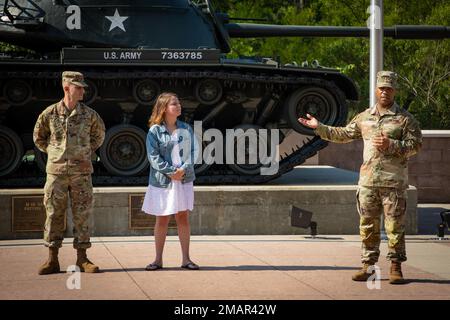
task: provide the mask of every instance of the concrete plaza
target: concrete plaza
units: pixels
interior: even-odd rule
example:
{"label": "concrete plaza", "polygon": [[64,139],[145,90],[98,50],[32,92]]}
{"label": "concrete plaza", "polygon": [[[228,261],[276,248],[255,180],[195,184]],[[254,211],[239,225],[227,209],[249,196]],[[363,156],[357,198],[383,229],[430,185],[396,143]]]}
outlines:
{"label": "concrete plaza", "polygon": [[65,272],[69,266],[75,264],[76,256],[69,237],[60,251],[61,273],[44,276],[37,275],[37,268],[47,259],[48,251],[39,240],[0,240],[0,299],[120,299],[169,300],[232,299],[255,300],[278,299],[282,300],[377,299],[428,299],[437,300],[450,299],[450,240],[436,241],[433,235],[407,236],[408,261],[404,265],[404,274],[410,283],[400,286],[389,285],[388,280],[389,264],[384,258],[387,252],[387,243],[382,241],[379,266],[381,271],[380,289],[369,289],[366,283],[353,282],[350,277],[360,266],[360,243],[358,235],[327,235],[313,239],[300,235],[258,235],[252,236],[193,236],[191,243],[191,258],[202,267],[198,272],[181,269],[181,252],[177,236],[168,236],[164,256],[164,269],[156,271],[145,271],[144,267],[153,260],[154,244],[152,236],[128,237],[93,237],[93,247],[88,251],[89,257],[103,269],[99,274],[80,274],[80,289],[68,289],[74,286],[74,274]]}

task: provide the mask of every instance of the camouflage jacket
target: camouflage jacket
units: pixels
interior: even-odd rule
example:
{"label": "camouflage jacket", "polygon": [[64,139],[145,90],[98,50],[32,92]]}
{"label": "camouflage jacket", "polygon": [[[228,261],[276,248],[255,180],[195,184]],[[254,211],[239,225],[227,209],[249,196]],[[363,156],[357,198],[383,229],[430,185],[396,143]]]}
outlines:
{"label": "camouflage jacket", "polygon": [[91,160],[92,153],[102,144],[105,136],[105,127],[103,121],[96,112],[82,103],[78,103],[71,113],[64,105],[63,100],[45,109],[39,116],[34,128],[33,137],[34,142],[38,149],[48,154],[46,172],[52,174],[84,174],[93,172]]}
{"label": "camouflage jacket", "polygon": [[[408,184],[408,177],[407,164],[408,158],[418,152],[422,144],[422,135],[418,123],[412,115],[395,104],[380,117],[375,106],[367,109],[358,115],[345,127],[332,127],[321,124],[315,129],[315,133],[325,140],[340,143],[346,143],[356,139],[362,138],[364,143],[363,163],[360,170],[359,186],[407,188]],[[380,134],[381,132],[388,136],[390,140],[388,149],[382,152],[373,147],[371,140],[375,134]]]}

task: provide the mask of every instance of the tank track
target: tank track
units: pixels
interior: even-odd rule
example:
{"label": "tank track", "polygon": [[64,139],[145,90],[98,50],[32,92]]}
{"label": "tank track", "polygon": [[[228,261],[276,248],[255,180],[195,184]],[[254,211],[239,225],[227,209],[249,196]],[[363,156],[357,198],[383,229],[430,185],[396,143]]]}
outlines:
{"label": "tank track", "polygon": [[[172,70],[150,71],[135,70],[131,71],[128,67],[122,70],[99,72],[89,68],[77,68],[84,73],[88,79],[117,79],[117,75],[120,74],[120,79],[138,79],[142,78],[151,79],[167,79],[185,81],[202,78],[212,78],[224,81],[225,86],[228,82],[257,83],[266,83],[268,87],[286,88],[290,86],[303,85],[313,85],[327,88],[335,95],[338,105],[342,108],[334,125],[340,125],[344,123],[347,115],[346,99],[344,93],[332,82],[318,78],[308,77],[299,77],[294,74],[296,70],[286,70],[287,75],[269,74],[280,71],[268,69],[263,72],[256,71],[244,73],[230,66],[222,66],[219,71],[215,70],[189,71]],[[328,143],[316,135],[304,142],[303,146],[299,146],[290,153],[281,158],[279,165],[279,171],[275,174],[270,176],[260,175],[241,175],[228,168],[218,168],[212,167],[204,174],[197,176],[196,183],[201,185],[226,184],[258,184],[267,182],[283,175],[313,156],[320,150],[326,147]],[[113,176],[95,171],[93,177],[94,186],[126,186],[147,185],[148,177],[144,175],[126,177],[122,176]],[[42,186],[46,180],[43,174],[36,176],[37,170],[28,169],[33,174],[23,172],[0,178],[0,187],[10,187],[14,188],[28,186]],[[59,70],[54,72],[33,72],[8,71],[0,73],[0,78],[59,79],[61,74]],[[18,171],[22,170],[23,163]]]}

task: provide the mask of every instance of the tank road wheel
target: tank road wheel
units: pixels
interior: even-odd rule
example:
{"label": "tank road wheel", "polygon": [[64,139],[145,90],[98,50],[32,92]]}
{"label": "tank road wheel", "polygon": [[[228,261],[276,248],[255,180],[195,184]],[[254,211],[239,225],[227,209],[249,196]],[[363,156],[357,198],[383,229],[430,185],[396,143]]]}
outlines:
{"label": "tank road wheel", "polygon": [[116,125],[107,131],[104,142],[100,149],[100,160],[108,171],[110,173],[114,175],[127,176],[137,175],[149,166],[147,158],[146,149],[146,133],[141,129],[135,126],[129,125]]}
{"label": "tank road wheel", "polygon": [[83,101],[86,105],[90,105],[93,101],[94,102],[97,97],[98,93],[98,89],[96,84],[93,82],[89,80],[85,79],[85,81],[88,85],[87,89],[86,87]]}
{"label": "tank road wheel", "polygon": [[11,80],[4,85],[3,91],[3,95],[8,103],[12,105],[23,105],[30,101],[32,97],[32,90],[29,84],[22,80]]}
{"label": "tank road wheel", "polygon": [[5,176],[13,172],[20,165],[24,152],[23,145],[21,140],[19,136],[12,130],[6,127],[0,125],[0,176]]}
{"label": "tank road wheel", "polygon": [[35,147],[34,150],[34,157],[36,164],[40,171],[45,173],[46,171],[47,158],[47,154],[41,151]]}
{"label": "tank road wheel", "polygon": [[306,113],[311,114],[325,124],[329,125],[333,125],[338,116],[338,105],[334,97],[328,90],[317,87],[305,87],[293,92],[288,98],[285,106],[286,116],[288,122],[294,130],[302,134],[309,135],[314,135],[313,129],[308,128],[300,124],[297,120],[300,116],[306,118]]}
{"label": "tank road wheel", "polygon": [[136,102],[140,104],[148,105],[149,104],[153,104],[160,93],[160,87],[158,83],[154,81],[149,79],[145,79],[138,82],[134,84],[133,91],[133,96]]}
{"label": "tank road wheel", "polygon": [[196,98],[201,104],[206,105],[214,105],[222,98],[223,90],[221,83],[218,80],[210,79],[199,80],[196,85],[194,90],[194,94]]}
{"label": "tank road wheel", "polygon": [[[259,143],[267,147],[270,142],[270,136],[268,132],[267,136],[267,140],[262,136],[258,134],[259,129],[262,129],[262,127],[253,125],[240,125],[234,128],[235,130],[240,129],[244,130],[244,134],[238,135],[234,140],[234,163],[228,165],[232,170],[239,174],[248,175],[255,175],[260,173],[262,165],[259,158]],[[239,152],[244,152],[245,160],[243,164],[238,158],[238,149],[239,143],[244,143],[245,149]],[[252,138],[247,138],[250,134],[249,129],[254,129],[256,134],[255,139],[252,144]],[[251,159],[251,155],[256,155],[256,163],[249,163]],[[267,152],[266,154],[271,154]]]}

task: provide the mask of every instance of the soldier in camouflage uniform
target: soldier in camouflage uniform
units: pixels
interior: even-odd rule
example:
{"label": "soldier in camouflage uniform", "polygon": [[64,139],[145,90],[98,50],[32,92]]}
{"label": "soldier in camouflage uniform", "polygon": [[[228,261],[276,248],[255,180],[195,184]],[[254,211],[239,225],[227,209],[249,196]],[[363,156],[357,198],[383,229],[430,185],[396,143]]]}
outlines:
{"label": "soldier in camouflage uniform", "polygon": [[359,186],[357,192],[357,207],[360,217],[360,233],[362,241],[362,259],[363,267],[351,278],[356,281],[366,281],[372,273],[368,272],[369,267],[374,265],[378,260],[379,256],[380,232],[380,216],[384,212],[389,251],[386,259],[391,260],[390,284],[398,284],[405,283],[401,270],[401,263],[406,261],[405,234],[406,190],[408,186],[408,179],[407,164],[408,158],[418,152],[422,144],[422,137],[418,122],[414,119],[412,115],[397,105],[394,100],[397,75],[389,71],[381,71],[377,74],[376,105],[359,114],[345,127],[334,127],[323,125],[316,119],[308,114],[309,119],[299,118],[299,122],[304,125],[315,129],[315,133],[325,140],[340,143],[345,143],[362,138],[364,143],[364,160],[360,170]]}
{"label": "soldier in camouflage uniform", "polygon": [[44,235],[45,244],[49,249],[49,260],[39,268],[39,274],[59,273],[58,250],[62,246],[64,223],[68,202],[68,197],[70,196],[74,228],[74,247],[77,251],[77,264],[81,271],[94,273],[99,271],[98,267],[88,260],[85,250],[91,246],[88,223],[93,203],[93,191],[91,177],[93,170],[91,159],[92,154],[102,144],[105,134],[105,126],[99,115],[93,110],[81,102],[87,85],[82,74],[78,72],[67,71],[62,73],[62,83],[64,91],[64,99],[46,108],[40,115],[35,125],[33,136],[34,142],[38,149],[48,154],[48,158],[46,167],[47,177],[44,189],[44,204],[47,216],[45,224]]}

